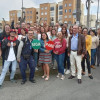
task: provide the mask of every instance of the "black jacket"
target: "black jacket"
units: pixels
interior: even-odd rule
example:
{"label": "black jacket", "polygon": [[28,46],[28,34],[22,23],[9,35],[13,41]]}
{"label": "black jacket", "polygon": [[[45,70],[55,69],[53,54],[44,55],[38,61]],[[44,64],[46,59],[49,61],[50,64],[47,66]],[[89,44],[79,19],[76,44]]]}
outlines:
{"label": "black jacket", "polygon": [[[9,43],[7,42],[11,43],[11,41],[7,39],[5,39],[2,43],[2,47],[1,45],[2,50],[6,51],[5,52],[5,55],[4,60],[7,60],[8,58],[9,53],[10,49],[10,47],[6,45]],[[16,57],[17,55],[17,53],[19,42],[20,41],[16,40],[12,42],[17,44],[15,45],[17,46],[13,46],[14,52]]]}

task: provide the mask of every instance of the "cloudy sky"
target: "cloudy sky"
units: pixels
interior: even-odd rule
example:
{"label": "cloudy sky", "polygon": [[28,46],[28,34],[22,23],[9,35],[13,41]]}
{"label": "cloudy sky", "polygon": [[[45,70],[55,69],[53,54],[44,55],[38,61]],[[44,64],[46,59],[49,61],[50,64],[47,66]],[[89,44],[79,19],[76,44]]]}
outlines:
{"label": "cloudy sky", "polygon": [[[9,20],[9,11],[12,10],[20,10],[22,5],[21,2],[22,0],[5,0],[0,0],[0,20],[2,20],[2,18],[5,18],[5,20]],[[22,1],[24,1],[24,7],[28,8],[29,7],[34,7],[38,8],[40,3],[50,3],[62,1],[63,0],[24,0]],[[91,0],[95,2],[91,4],[91,11],[89,11],[93,14],[96,14],[97,12],[97,3],[98,5],[97,1],[99,0]],[[84,12],[86,16],[87,13],[86,6]],[[82,0],[82,1],[85,5],[86,0]],[[99,12],[100,14],[100,9]]]}

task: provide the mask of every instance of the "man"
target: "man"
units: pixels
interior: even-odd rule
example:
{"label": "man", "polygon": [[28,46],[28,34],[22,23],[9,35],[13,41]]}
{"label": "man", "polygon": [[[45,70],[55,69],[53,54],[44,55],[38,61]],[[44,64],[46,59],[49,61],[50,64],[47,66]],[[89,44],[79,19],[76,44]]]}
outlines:
{"label": "man", "polygon": [[81,84],[82,83],[81,78],[81,73],[82,69],[81,64],[82,58],[84,57],[86,49],[85,46],[86,48],[85,43],[85,37],[81,34],[78,33],[79,29],[78,31],[78,27],[79,26],[75,25],[73,27],[73,34],[69,39],[69,48],[68,49],[70,57],[71,67],[71,72],[72,72],[70,77],[68,78],[71,79],[75,78],[75,72],[76,74],[75,66],[75,62],[76,60],[77,68],[77,73],[78,83]]}
{"label": "man", "polygon": [[21,73],[22,77],[22,81],[21,84],[25,84],[27,80],[26,77],[26,73],[25,72],[27,68],[27,63],[29,66],[30,70],[30,74],[29,81],[33,83],[35,83],[34,76],[35,70],[35,66],[34,62],[33,55],[34,52],[32,48],[31,43],[33,40],[33,31],[29,30],[28,33],[28,37],[27,37],[20,42],[18,49],[17,60],[18,60]]}
{"label": "man", "polygon": [[4,80],[6,74],[11,63],[12,63],[12,69],[10,77],[10,79],[13,83],[14,79],[14,76],[16,71],[17,63],[16,57],[17,55],[17,50],[19,43],[19,42],[15,37],[16,32],[13,30],[11,30],[10,35],[8,38],[3,41],[2,46],[2,50],[6,51],[5,52],[5,59],[4,64],[0,78],[0,87],[1,87]]}

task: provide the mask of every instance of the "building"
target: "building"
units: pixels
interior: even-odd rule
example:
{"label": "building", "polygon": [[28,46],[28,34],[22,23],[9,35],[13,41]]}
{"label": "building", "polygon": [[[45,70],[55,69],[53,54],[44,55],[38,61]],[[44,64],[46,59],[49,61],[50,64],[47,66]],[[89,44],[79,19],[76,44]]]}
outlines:
{"label": "building", "polygon": [[57,10],[58,12],[57,6],[59,6],[55,3],[50,3],[50,23],[51,25],[55,25],[57,21],[58,17],[58,13]]}
{"label": "building", "polygon": [[34,23],[35,21],[36,23],[36,8],[32,8],[34,7],[30,8],[25,8],[25,23],[29,23],[33,25]]}
{"label": "building", "polygon": [[59,23],[63,23],[63,2],[58,2],[58,21]]}
{"label": "building", "polygon": [[20,21],[22,13],[21,14],[21,10],[11,10],[13,11],[9,11],[10,25],[12,22],[13,20],[15,25],[17,23]]}
{"label": "building", "polygon": [[[92,28],[96,26],[96,15],[90,15],[90,20],[89,25],[90,23],[90,28]],[[87,26],[87,15],[85,15],[84,20],[84,26]]]}
{"label": "building", "polygon": [[48,25],[50,24],[50,3],[43,3],[45,4],[40,4],[40,24],[43,24],[44,21],[47,21]]}
{"label": "building", "polygon": [[[75,19],[73,15],[73,12],[76,8],[76,0],[63,0],[63,18],[62,16],[63,21],[62,19],[63,23],[74,24],[76,20]],[[59,13],[62,14],[62,11]],[[62,6],[59,7],[62,8]]]}
{"label": "building", "polygon": [[36,8],[36,22],[39,23],[40,23],[40,8]]}

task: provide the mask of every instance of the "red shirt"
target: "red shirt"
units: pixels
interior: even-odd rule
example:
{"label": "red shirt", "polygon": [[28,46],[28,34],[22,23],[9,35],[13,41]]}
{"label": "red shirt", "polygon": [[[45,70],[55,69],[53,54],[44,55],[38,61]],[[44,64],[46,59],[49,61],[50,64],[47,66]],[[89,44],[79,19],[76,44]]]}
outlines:
{"label": "red shirt", "polygon": [[66,46],[66,41],[67,40],[63,39],[61,44],[61,40],[59,40],[58,38],[54,40],[54,48],[53,52],[58,52],[58,55],[63,54],[65,52]]}

